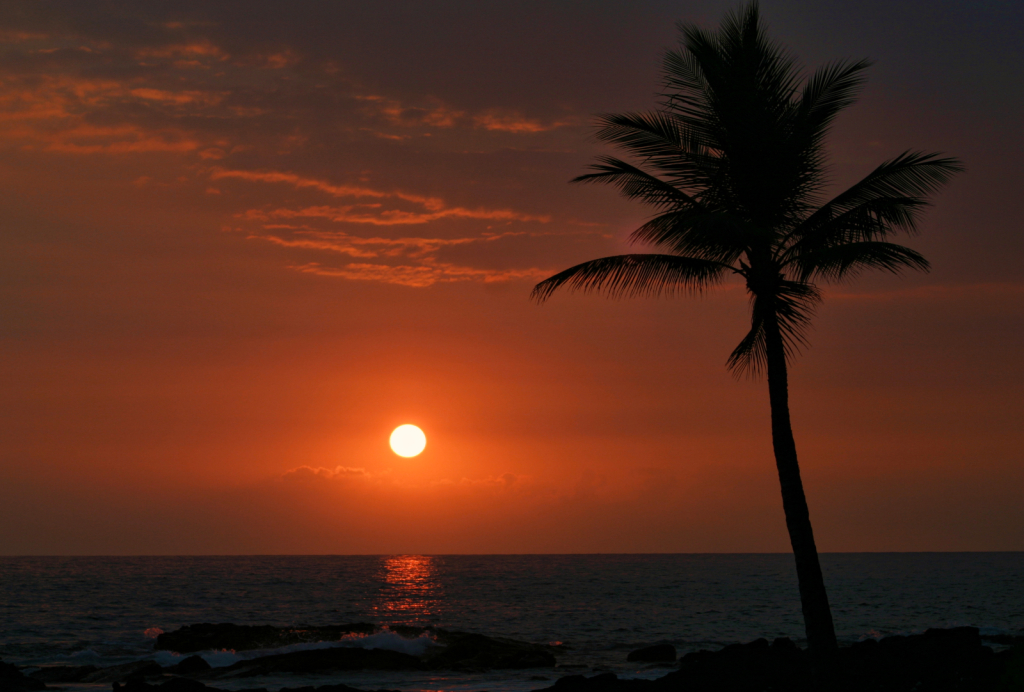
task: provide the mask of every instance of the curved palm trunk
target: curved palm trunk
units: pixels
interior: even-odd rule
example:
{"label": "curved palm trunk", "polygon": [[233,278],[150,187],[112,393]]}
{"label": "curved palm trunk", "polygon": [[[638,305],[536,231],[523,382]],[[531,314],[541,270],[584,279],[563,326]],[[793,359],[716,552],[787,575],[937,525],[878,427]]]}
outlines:
{"label": "curved palm trunk", "polygon": [[783,342],[776,318],[773,314],[766,322],[766,348],[773,444],[781,487],[785,515],[795,560],[809,650],[815,655],[826,655],[838,648],[829,604],[821,571],[798,465],[795,443],[791,426],[788,399],[788,374]]}

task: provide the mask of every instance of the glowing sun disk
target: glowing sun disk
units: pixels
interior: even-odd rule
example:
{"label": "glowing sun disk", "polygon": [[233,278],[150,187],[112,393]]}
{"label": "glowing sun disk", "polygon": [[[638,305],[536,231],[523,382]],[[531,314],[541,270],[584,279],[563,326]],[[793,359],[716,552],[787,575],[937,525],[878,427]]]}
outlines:
{"label": "glowing sun disk", "polygon": [[416,456],[422,452],[426,445],[426,438],[424,433],[419,427],[409,424],[405,424],[400,426],[393,431],[390,437],[390,445],[392,450],[401,457],[412,457]]}

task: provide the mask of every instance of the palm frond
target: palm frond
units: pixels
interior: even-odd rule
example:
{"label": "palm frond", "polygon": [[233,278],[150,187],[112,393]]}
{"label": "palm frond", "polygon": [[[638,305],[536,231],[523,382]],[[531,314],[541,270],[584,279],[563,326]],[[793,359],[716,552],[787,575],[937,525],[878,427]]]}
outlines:
{"label": "palm frond", "polygon": [[918,197],[881,197],[867,200],[845,211],[828,221],[817,236],[807,236],[807,245],[846,241],[851,242],[883,237],[898,231],[913,232],[916,228],[920,215],[928,205],[927,201]]}
{"label": "palm frond", "polygon": [[780,261],[785,265],[807,266],[809,261],[803,258],[822,249],[849,243],[876,242],[900,231],[914,232],[921,214],[928,204],[924,199],[911,197],[883,197],[868,200],[831,218],[821,218],[817,228],[800,238],[794,243],[786,245],[798,232],[794,231],[780,242],[776,253]]}
{"label": "palm frond", "polygon": [[822,66],[804,83],[800,97],[794,104],[788,122],[788,166],[792,176],[788,212],[793,221],[804,217],[815,205],[819,194],[826,184],[826,154],[823,146],[825,137],[838,114],[853,103],[865,79],[864,72],[871,63],[867,59],[855,62],[839,61]]}
{"label": "palm frond", "polygon": [[[919,207],[925,205],[927,197],[949,181],[955,174],[965,171],[964,166],[954,157],[942,157],[936,153],[907,151],[893,159],[884,162],[863,179],[819,208],[794,229],[791,236],[799,242],[806,240],[812,244],[818,245],[826,243],[831,231],[842,232],[842,228],[834,226],[831,222],[842,215],[859,207],[871,209],[869,205],[883,199],[904,200],[908,207]],[[916,232],[916,214],[903,215],[900,221],[892,226],[892,230]]]}
{"label": "palm frond", "polygon": [[659,254],[630,254],[592,260],[567,269],[537,284],[530,296],[539,303],[545,302],[560,287],[587,293],[596,292],[615,297],[654,296],[675,294],[681,292],[700,292],[721,280],[724,271],[729,268],[717,262],[702,259]]}
{"label": "palm frond", "polygon": [[799,104],[798,119],[811,139],[817,139],[821,137],[838,114],[855,102],[857,93],[865,82],[864,71],[872,64],[868,59],[855,62],[840,61],[828,64],[818,69],[805,83]]}
{"label": "palm frond", "polygon": [[654,112],[645,113],[606,114],[598,118],[595,136],[598,140],[615,145],[667,176],[677,187],[694,188],[706,187],[710,178],[715,174],[717,159],[705,144],[705,137],[670,113]]}
{"label": "palm frond", "polygon": [[748,230],[743,219],[724,211],[713,210],[695,204],[685,207],[672,209],[651,219],[630,234],[629,240],[634,243],[646,243],[654,245],[679,255],[716,261],[732,266],[749,245]]}
{"label": "palm frond", "polygon": [[[680,116],[686,122],[695,124],[698,131],[706,131],[708,123],[704,119],[710,110],[707,98],[710,89],[703,75],[699,60],[693,53],[683,50],[673,50],[667,52],[663,60],[664,86],[666,90],[662,97],[666,110]],[[677,26],[682,33],[687,30],[687,25],[678,22]],[[705,43],[709,41],[701,36],[701,40]],[[704,31],[697,27],[698,32]]]}
{"label": "palm frond", "polygon": [[751,328],[730,355],[726,363],[726,368],[738,376],[743,375],[753,378],[759,376],[765,372],[767,364],[766,332],[764,322],[764,309],[758,310],[757,302],[755,299],[752,304],[751,321]]}
{"label": "palm frond", "polygon": [[765,372],[767,365],[767,337],[765,329],[766,320],[774,314],[781,331],[786,358],[790,359],[807,345],[807,333],[817,304],[821,302],[821,292],[812,284],[800,281],[781,280],[773,295],[751,295],[751,328],[728,358],[727,367],[737,375],[758,376]]}
{"label": "palm frond", "polygon": [[598,129],[594,135],[597,139],[623,148],[636,156],[646,159],[656,159],[662,157],[676,156],[699,149],[703,143],[700,138],[685,128],[679,120],[670,114],[655,111],[644,113],[602,114],[598,118]]}
{"label": "palm frond", "polygon": [[646,204],[657,207],[680,206],[698,206],[698,202],[688,194],[667,182],[635,166],[616,158],[607,156],[598,156],[599,163],[589,166],[594,172],[579,176],[571,180],[572,183],[593,183],[598,182],[611,184],[618,188],[621,194],[629,199],[638,200]]}
{"label": "palm frond", "polygon": [[802,280],[822,279],[833,282],[851,278],[866,269],[878,269],[897,274],[905,269],[927,271],[930,266],[927,260],[919,253],[909,248],[892,243],[872,241],[846,243],[823,248],[800,256],[796,264]]}

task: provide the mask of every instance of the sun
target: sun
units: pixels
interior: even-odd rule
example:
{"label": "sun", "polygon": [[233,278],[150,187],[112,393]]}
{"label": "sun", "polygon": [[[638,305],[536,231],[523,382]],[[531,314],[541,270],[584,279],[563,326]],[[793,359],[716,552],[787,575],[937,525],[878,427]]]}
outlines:
{"label": "sun", "polygon": [[390,445],[393,451],[400,456],[405,457],[413,457],[419,455],[424,449],[426,445],[426,436],[420,428],[411,424],[406,424],[398,427],[393,431],[390,437]]}

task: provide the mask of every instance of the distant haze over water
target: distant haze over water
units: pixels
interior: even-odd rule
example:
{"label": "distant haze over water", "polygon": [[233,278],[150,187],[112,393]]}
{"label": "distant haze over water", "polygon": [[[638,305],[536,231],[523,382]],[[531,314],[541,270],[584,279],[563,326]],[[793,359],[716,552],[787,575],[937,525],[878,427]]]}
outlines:
{"label": "distant haze over water", "polygon": [[[663,554],[647,555],[125,557],[0,557],[0,659],[19,664],[110,664],[152,656],[154,628],[167,631],[198,622],[287,625],[359,623],[430,625],[544,643],[563,642],[573,648],[560,662],[630,674],[654,675],[624,665],[628,650],[659,641],[672,641],[681,652],[768,637],[802,638],[803,628],[792,558],[789,554]],[[1024,553],[892,553],[824,554],[822,559],[839,637],[845,641],[961,625],[979,626],[983,633],[1024,632]],[[352,683],[364,686],[387,683],[411,688],[392,673],[350,675]],[[488,679],[488,689],[529,688],[525,672],[501,672],[506,680]]]}

